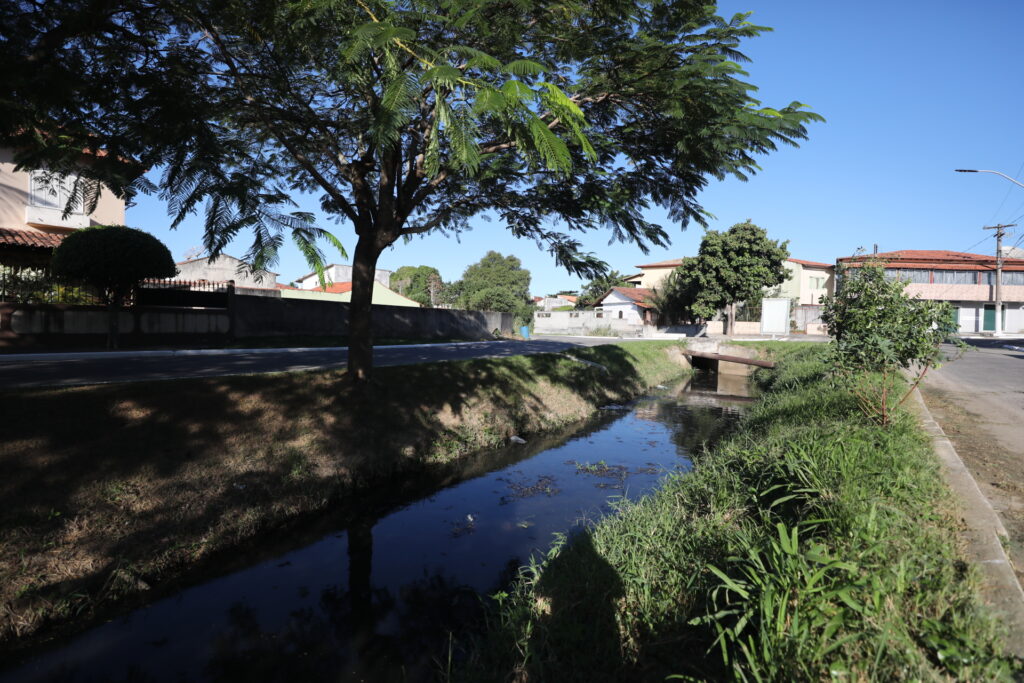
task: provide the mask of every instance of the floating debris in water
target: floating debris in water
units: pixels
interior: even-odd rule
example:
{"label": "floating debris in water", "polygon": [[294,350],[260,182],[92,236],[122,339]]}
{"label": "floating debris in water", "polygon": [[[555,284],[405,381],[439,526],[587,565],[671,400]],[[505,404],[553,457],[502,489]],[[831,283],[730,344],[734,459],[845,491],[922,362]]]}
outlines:
{"label": "floating debris in water", "polygon": [[555,477],[548,475],[543,475],[538,478],[536,483],[530,484],[515,481],[510,479],[500,478],[497,480],[504,482],[511,491],[511,494],[501,497],[500,504],[506,504],[515,501],[543,494],[551,497],[561,492],[555,485]]}
{"label": "floating debris in water", "polygon": [[520,444],[527,444],[526,440],[516,435],[512,435],[509,440],[511,443]]}
{"label": "floating debris in water", "polygon": [[604,406],[602,406],[598,409],[603,410],[614,410],[616,411],[625,410],[629,409],[627,407],[619,404],[611,404]]}
{"label": "floating debris in water", "polygon": [[451,537],[456,538],[473,533],[476,529],[476,518],[472,513],[468,513],[464,521],[452,522],[452,526]]}
{"label": "floating debris in water", "polygon": [[524,519],[516,522],[516,526],[520,528],[527,529],[535,525],[535,522],[529,519]]}

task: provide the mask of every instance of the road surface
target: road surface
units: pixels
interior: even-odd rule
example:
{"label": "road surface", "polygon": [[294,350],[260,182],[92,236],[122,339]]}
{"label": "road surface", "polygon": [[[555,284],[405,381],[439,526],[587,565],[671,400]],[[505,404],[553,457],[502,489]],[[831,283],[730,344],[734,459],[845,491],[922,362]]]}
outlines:
{"label": "road surface", "polygon": [[953,443],[959,455],[1002,520],[1010,536],[1010,554],[1020,578],[1024,580],[1024,339],[986,339],[968,341],[972,348],[960,358],[930,373],[922,385],[922,392],[931,413]]}
{"label": "road surface", "polygon": [[[68,357],[64,354],[50,358],[40,358],[38,353],[31,359],[0,355],[0,389],[25,388],[48,386],[75,386],[93,384],[164,380],[185,378],[297,371],[343,367],[347,360],[347,350],[340,348],[291,350],[261,349],[256,352],[234,351],[190,355],[186,353],[154,355],[150,352],[127,352],[106,357],[98,354],[83,354],[89,357]],[[550,337],[542,340],[482,342],[412,346],[380,346],[375,349],[375,366],[388,366],[489,357],[500,357],[562,351],[571,347],[590,346],[620,341],[614,338],[588,338]]]}

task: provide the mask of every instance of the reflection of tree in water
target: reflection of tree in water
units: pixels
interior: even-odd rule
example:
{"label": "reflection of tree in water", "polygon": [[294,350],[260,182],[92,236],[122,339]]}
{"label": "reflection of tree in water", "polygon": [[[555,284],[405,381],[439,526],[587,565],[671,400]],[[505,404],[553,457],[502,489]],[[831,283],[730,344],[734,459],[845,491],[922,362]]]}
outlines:
{"label": "reflection of tree in water", "polygon": [[655,419],[671,428],[670,440],[676,445],[678,455],[689,456],[699,455],[719,441],[735,427],[740,415],[737,411],[716,406],[698,406],[677,404],[670,402],[657,402],[655,406]]}
{"label": "reflection of tree in water", "polygon": [[344,681],[351,680],[396,681],[426,681],[435,679],[438,654],[447,652],[450,632],[455,643],[467,632],[478,629],[483,619],[483,605],[477,592],[441,574],[428,575],[400,587],[395,597],[390,590],[371,586],[373,519],[352,525],[348,532],[349,578],[347,591],[335,586],[322,591],[318,606],[294,610],[285,626],[278,631],[262,630],[255,610],[238,603],[228,610],[229,626],[215,639],[205,673],[214,681]]}

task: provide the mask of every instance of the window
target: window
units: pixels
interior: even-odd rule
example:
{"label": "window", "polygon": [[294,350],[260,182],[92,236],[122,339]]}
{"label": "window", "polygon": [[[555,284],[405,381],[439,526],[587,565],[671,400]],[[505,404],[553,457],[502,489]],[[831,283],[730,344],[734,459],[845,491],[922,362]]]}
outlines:
{"label": "window", "polygon": [[619,310],[621,311],[618,311],[618,318],[621,319],[623,318],[623,311]]}
{"label": "window", "polygon": [[32,170],[30,178],[30,202],[33,206],[64,211],[72,194],[77,190],[77,194],[71,208],[71,213],[80,215],[84,214],[83,203],[83,195],[87,192],[84,181],[79,180],[78,176],[72,175],[62,176],[48,170]]}
{"label": "window", "polygon": [[1005,285],[1024,286],[1024,271],[1003,271],[1002,276],[1002,283]]}
{"label": "window", "polygon": [[977,283],[977,276],[975,271],[933,270],[934,282],[937,284],[962,284],[973,285]]}
{"label": "window", "polygon": [[809,277],[809,283],[810,289],[816,290],[825,288],[826,277]]}

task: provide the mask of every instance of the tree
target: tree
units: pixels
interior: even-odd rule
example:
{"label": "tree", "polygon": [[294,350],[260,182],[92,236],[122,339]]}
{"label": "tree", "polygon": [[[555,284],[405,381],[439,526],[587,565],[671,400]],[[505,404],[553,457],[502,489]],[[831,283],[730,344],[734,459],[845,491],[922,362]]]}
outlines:
{"label": "tree", "polygon": [[[558,263],[577,275],[592,277],[606,268],[572,233],[608,229],[613,240],[665,247],[669,238],[663,227],[643,218],[651,203],[666,208],[672,221],[705,223],[706,214],[696,198],[711,177],[745,177],[757,171],[756,156],[806,138],[805,124],[822,119],[797,102],[781,108],[761,107],[741,67],[740,43],[765,31],[742,14],[723,20],[712,3],[679,0],[542,1],[438,0],[411,3],[394,0],[253,0],[150,3],[143,0],[69,0],[59,3],[12,0],[0,18],[0,54],[7,86],[0,110],[0,141],[18,149],[18,163],[64,171],[87,149],[105,151],[87,171],[122,195],[157,190],[168,202],[174,226],[205,203],[205,246],[212,257],[244,229],[255,235],[249,256],[255,268],[267,267],[288,231],[319,272],[321,260],[315,239],[331,235],[313,226],[309,213],[287,210],[292,191],[318,193],[323,211],[351,225],[356,235],[350,326],[349,376],[366,381],[372,365],[371,304],[373,274],[380,253],[398,240],[433,231],[449,234],[466,230],[472,217],[487,211],[515,235],[546,245]],[[139,174],[146,167],[164,170],[155,187]]]}
{"label": "tree", "polygon": [[682,265],[673,272],[663,285],[655,298],[660,312],[671,320],[709,320],[723,308],[728,308],[726,335],[734,332],[734,304],[742,301],[756,303],[761,300],[765,288],[782,284],[789,275],[783,263],[789,256],[787,243],[769,239],[766,231],[748,221],[734,225],[725,232],[708,231],[702,241],[696,258],[684,259]]}
{"label": "tree", "polygon": [[[862,266],[842,268],[837,274],[838,289],[835,295],[823,297],[822,319],[833,338],[832,347],[835,364],[840,376],[846,378],[864,413],[884,426],[889,423],[893,406],[890,400],[893,379],[900,369],[916,371],[914,381],[895,405],[901,405],[917,386],[931,367],[936,367],[942,359],[940,344],[956,332],[957,326],[949,303],[908,297],[904,291],[907,283],[897,280],[886,280],[883,264],[867,261]],[[879,381],[873,381],[872,374],[880,375]]]}
{"label": "tree", "polygon": [[98,289],[109,310],[108,348],[118,348],[118,314],[125,298],[141,281],[150,278],[169,278],[177,274],[177,269],[168,248],[155,237],[141,230],[122,226],[98,226],[78,230],[68,235],[54,251],[50,267],[56,276],[85,283]]}
{"label": "tree", "polygon": [[521,261],[513,255],[505,256],[495,251],[489,251],[480,261],[466,268],[461,281],[461,292],[456,305],[460,308],[471,310],[481,310],[514,313],[518,324],[528,324],[532,318],[532,305],[529,294],[530,272],[521,267]]}
{"label": "tree", "polygon": [[390,278],[390,288],[409,298],[414,300],[425,306],[432,307],[438,305],[437,294],[439,290],[438,284],[441,280],[439,271],[434,267],[425,266],[403,266],[393,272]]}
{"label": "tree", "polygon": [[582,290],[577,303],[577,308],[592,308],[597,305],[603,295],[609,291],[612,287],[628,285],[624,275],[615,270],[611,270],[605,274],[594,277],[586,284]]}

